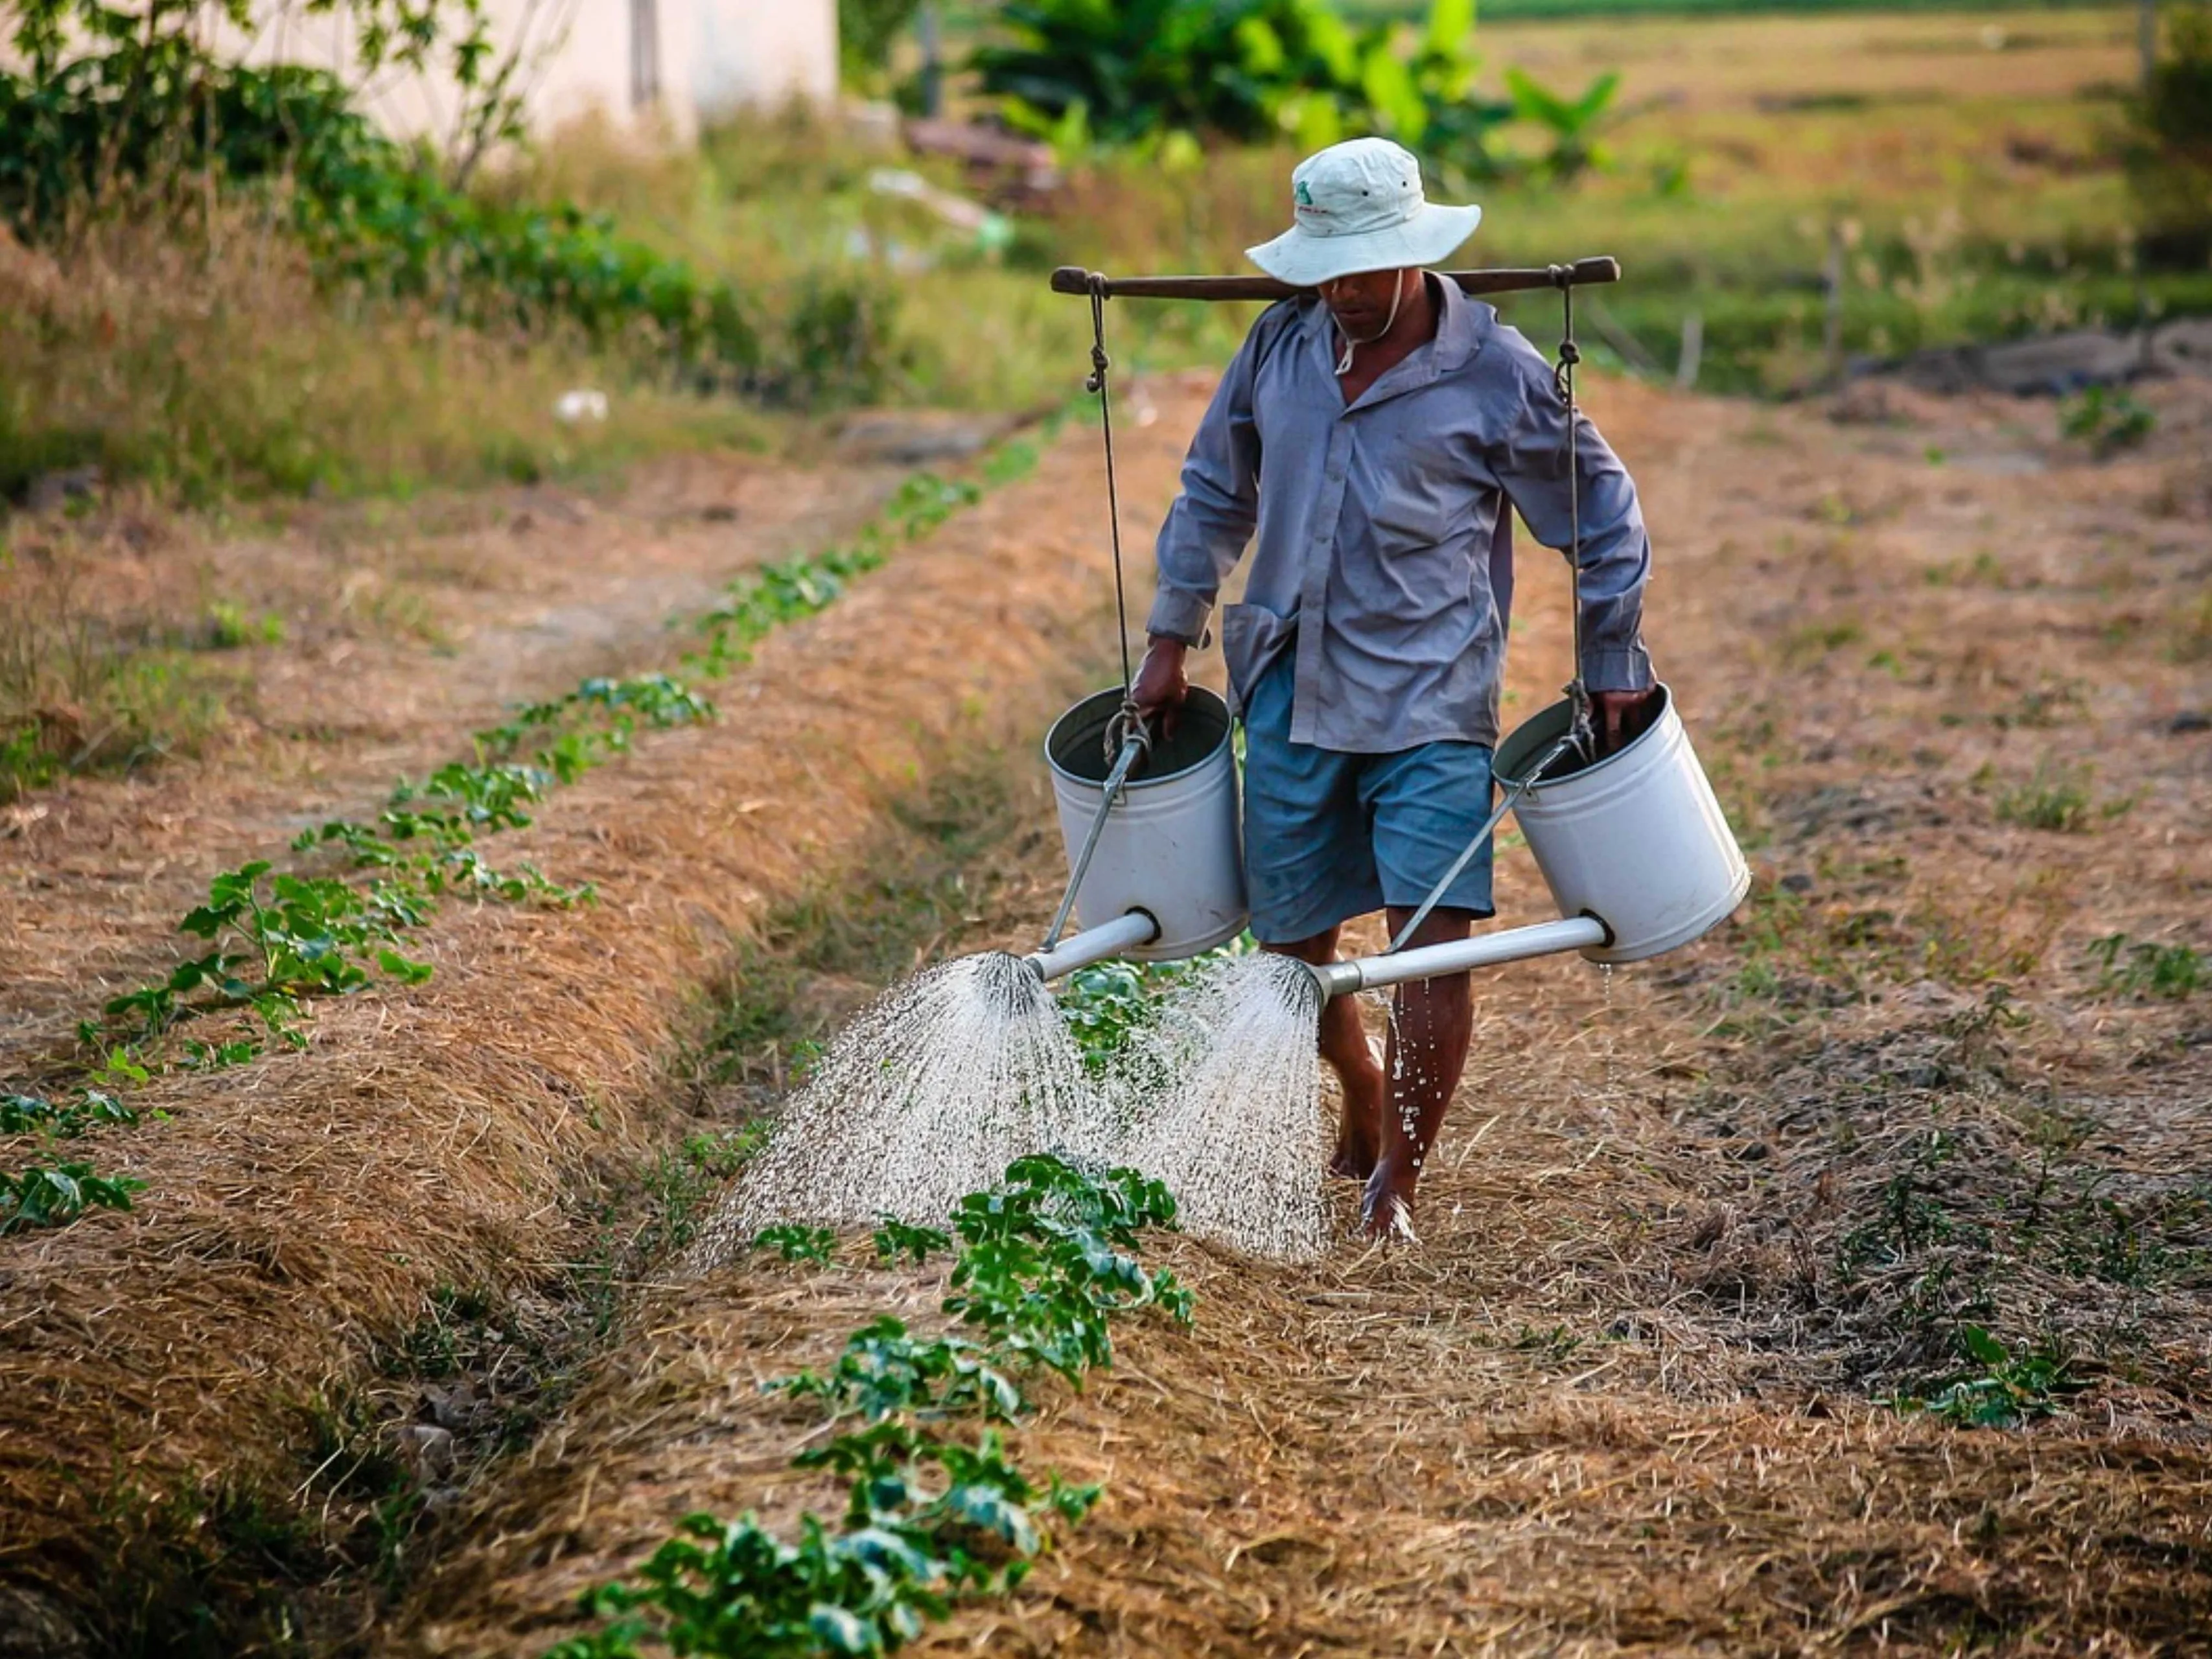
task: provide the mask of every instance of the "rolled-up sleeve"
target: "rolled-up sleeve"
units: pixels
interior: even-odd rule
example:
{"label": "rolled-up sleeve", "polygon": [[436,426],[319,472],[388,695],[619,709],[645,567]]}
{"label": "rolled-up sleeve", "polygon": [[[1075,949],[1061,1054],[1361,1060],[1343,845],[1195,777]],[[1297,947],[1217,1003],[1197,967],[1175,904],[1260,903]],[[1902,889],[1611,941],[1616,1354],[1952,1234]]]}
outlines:
{"label": "rolled-up sleeve", "polygon": [[1267,316],[1255,326],[1224,374],[1190,446],[1182,472],[1180,493],[1170,507],[1156,545],[1158,587],[1146,623],[1147,632],[1197,643],[1203,635],[1221,584],[1243,555],[1258,520],[1260,441],[1253,407],[1257,365],[1272,328]]}
{"label": "rolled-up sleeve", "polygon": [[[1650,570],[1650,544],[1635,487],[1625,467],[1586,416],[1578,414],[1576,440],[1579,475],[1580,571],[1578,585],[1583,623],[1582,678],[1589,690],[1640,690],[1653,684],[1652,665],[1641,634],[1643,594]],[[1574,538],[1566,443],[1567,411],[1548,364],[1528,342],[1514,331],[1500,328],[1490,348],[1514,354],[1521,393],[1519,413],[1492,456],[1492,466],[1508,497],[1535,537],[1548,547],[1571,553]]]}

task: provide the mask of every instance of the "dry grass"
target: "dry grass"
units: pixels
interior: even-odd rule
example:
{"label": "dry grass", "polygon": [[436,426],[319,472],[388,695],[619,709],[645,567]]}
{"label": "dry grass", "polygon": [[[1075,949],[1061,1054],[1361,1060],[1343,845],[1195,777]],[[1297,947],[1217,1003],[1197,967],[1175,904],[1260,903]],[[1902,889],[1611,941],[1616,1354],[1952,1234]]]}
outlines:
{"label": "dry grass", "polygon": [[[0,495],[19,499],[42,474],[94,465],[112,478],[140,477],[162,495],[201,501],[269,494],[411,492],[432,483],[465,483],[582,471],[653,450],[758,433],[760,424],[733,408],[653,392],[569,340],[494,338],[410,307],[367,307],[318,291],[300,249],[276,228],[244,211],[220,217],[209,234],[135,224],[96,224],[64,252],[34,250],[0,235]],[[564,427],[553,416],[554,401],[570,386],[615,383],[623,392],[608,423]]]}

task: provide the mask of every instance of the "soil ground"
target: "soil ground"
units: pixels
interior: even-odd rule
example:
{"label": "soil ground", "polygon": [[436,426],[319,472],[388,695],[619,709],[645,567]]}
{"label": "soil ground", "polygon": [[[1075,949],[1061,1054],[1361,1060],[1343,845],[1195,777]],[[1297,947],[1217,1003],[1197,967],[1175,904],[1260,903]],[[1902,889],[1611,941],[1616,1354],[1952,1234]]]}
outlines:
{"label": "soil ground", "polygon": [[[1576,962],[1524,964],[1480,981],[1475,1056],[1423,1194],[1418,1248],[1340,1248],[1316,1268],[1258,1264],[1185,1240],[1164,1251],[1200,1297],[1194,1330],[1133,1325],[1113,1368],[1021,1433],[1023,1461],[1104,1483],[1106,1500],[1006,1604],[966,1610],[923,1650],[1122,1655],[1899,1651],[2142,1654],[2202,1650],[2212,1620],[2212,1189],[2199,1149],[2212,1115],[2211,1004],[2108,977],[2095,941],[2206,950],[2212,866],[2200,822],[2212,771],[2212,396],[2183,381],[2143,389],[2158,423],[2144,446],[2104,460],[2057,440],[2050,404],[1858,388],[1841,405],[1764,409],[1603,384],[1591,404],[1642,484],[1659,550],[1649,636],[1759,874],[1737,921],[1675,957],[1604,976]],[[760,1266],[628,1288],[618,1328],[518,1450],[476,1461],[426,1536],[432,1558],[356,1647],[420,1655],[529,1654],[574,1629],[574,1594],[630,1565],[689,1510],[791,1516],[810,1494],[786,1470],[805,1422],[755,1385],[824,1355],[870,1315],[927,1305],[933,1287],[905,1276]],[[769,726],[744,744],[681,734],[587,782],[547,834],[607,895],[598,917],[462,927],[437,982],[467,1010],[441,1019],[436,994],[359,1000],[288,1077],[332,1064],[393,1110],[445,1085],[460,1044],[483,1043],[499,1064],[468,1078],[477,1137],[506,1127],[502,1090],[547,1111],[611,1091],[628,1148],[665,1143],[697,1120],[652,1057],[680,1034],[594,982],[616,963],[668,999],[702,975],[665,945],[688,901],[753,927],[769,903],[715,902],[732,882],[802,898],[823,923],[862,898],[858,796],[804,755],[782,755],[774,791],[834,872],[826,884],[763,839],[722,855],[679,815],[725,824],[797,726]],[[991,498],[763,660],[747,684],[842,698],[829,755],[866,743],[913,839],[973,850],[969,886],[925,956],[1024,940],[1049,909],[1059,866],[1031,753],[1099,568],[1090,436],[1073,431],[1033,482]],[[301,1366],[213,1364],[256,1304],[241,1295],[189,1322],[187,1364],[118,1334],[189,1239],[255,1217],[294,1342],[318,1261],[281,1253],[311,1202],[252,1141],[280,1104],[311,1127],[337,1110],[310,1081],[248,1113],[252,1091],[183,1090],[154,1161],[200,1183],[188,1216],[106,1219],[5,1245],[16,1360],[38,1339],[143,1375],[148,1402],[296,1382]],[[550,1257],[576,1235],[523,1221],[599,1149],[548,1130],[493,1203],[458,1177],[459,1195],[501,1224],[432,1241],[447,1268],[479,1250]],[[966,662],[1005,751],[984,764],[883,738],[921,708],[866,690],[892,626],[905,626],[914,685],[956,702]],[[1153,385],[1121,477],[1131,520],[1156,522],[1205,385]],[[1540,552],[1521,580],[1508,715],[1530,713],[1563,676],[1563,587]],[[439,1167],[406,1139],[471,1128],[396,1116],[408,1200],[380,1231],[374,1182],[343,1194],[329,1250],[437,1216]],[[1965,1429],[1899,1404],[1968,1380],[1967,1329],[1992,1334],[2016,1425]],[[429,1275],[327,1273],[331,1291],[382,1298],[352,1317],[381,1330],[420,1315]],[[133,829],[45,821],[19,847],[43,868],[132,842]],[[620,1044],[556,1035],[546,1006],[589,985]],[[40,927],[107,926],[102,895],[88,884],[42,892]],[[252,1403],[185,1413],[190,1455],[252,1431]],[[8,992],[10,1018],[49,1024],[86,995],[51,981]],[[934,779],[992,778],[997,806],[915,809]],[[1501,867],[1504,921],[1545,910],[1525,851]],[[848,967],[798,989],[830,1007],[860,990]],[[337,1366],[361,1346],[342,1332],[313,1356]],[[522,1072],[554,1044],[555,1090]],[[372,1127],[336,1115],[357,1152]]]}

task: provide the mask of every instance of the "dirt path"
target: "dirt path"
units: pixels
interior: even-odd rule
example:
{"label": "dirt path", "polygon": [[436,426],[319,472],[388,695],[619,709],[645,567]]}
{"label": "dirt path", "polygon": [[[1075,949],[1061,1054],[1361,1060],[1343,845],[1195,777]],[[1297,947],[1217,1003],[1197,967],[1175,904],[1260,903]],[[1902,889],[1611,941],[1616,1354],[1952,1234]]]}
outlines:
{"label": "dirt path", "polygon": [[[1132,1329],[1115,1369],[1024,1432],[1024,1461],[1106,1484],[1106,1502],[1010,1603],[964,1612],[924,1650],[1127,1655],[1899,1651],[2142,1654],[2196,1650],[2212,1617],[2212,1222],[2200,1149],[2212,1118],[2206,995],[2153,996],[2147,947],[2205,952],[2212,874],[2201,817],[2212,775],[2211,414],[2201,387],[2158,388],[2159,428],[2142,453],[2102,465],[2053,441],[2049,405],[1854,398],[1848,418],[1686,400],[1618,385],[1600,392],[1599,414],[1644,485],[1662,548],[1651,639],[1761,876],[1739,921],[1689,951],[1604,979],[1576,963],[1526,964],[1480,983],[1475,1059],[1424,1193],[1419,1249],[1340,1252],[1317,1269],[1270,1268],[1184,1241],[1166,1254],[1200,1295],[1196,1330]],[[398,1616],[391,1650],[437,1656],[530,1653],[574,1628],[573,1595],[640,1558],[687,1510],[788,1516],[809,1493],[786,1470],[808,1418],[761,1399],[756,1382],[817,1358],[869,1313],[925,1304],[931,1289],[881,1275],[760,1267],[653,1295],[559,1424],[455,1517],[465,1537]],[[1551,571],[1528,574],[1510,712],[1528,713],[1559,679],[1565,618]],[[964,946],[1023,937],[1048,906],[1057,860],[1047,836]],[[2015,1427],[1968,1429],[1884,1403],[1957,1384],[2017,1411]],[[1540,915],[1540,888],[1520,852],[1501,874],[1506,921]],[[1966,1331],[1988,1332],[2003,1357],[1971,1358]]]}
{"label": "dirt path", "polygon": [[118,778],[70,778],[5,811],[0,839],[0,1079],[21,1072],[103,1000],[172,959],[174,921],[204,897],[209,876],[253,856],[275,856],[301,828],[334,816],[368,816],[399,777],[470,754],[469,736],[516,703],[561,694],[590,674],[633,672],[672,664],[687,643],[668,624],[709,607],[721,585],[750,566],[833,544],[863,524],[902,474],[893,466],[802,467],[733,455],[684,457],[653,465],[611,497],[542,486],[405,510],[353,508],[307,511],[288,533],[227,541],[122,518],[88,534],[87,583],[116,588],[190,588],[258,617],[284,618],[284,639],[237,653],[228,721],[204,763],[179,761]]}

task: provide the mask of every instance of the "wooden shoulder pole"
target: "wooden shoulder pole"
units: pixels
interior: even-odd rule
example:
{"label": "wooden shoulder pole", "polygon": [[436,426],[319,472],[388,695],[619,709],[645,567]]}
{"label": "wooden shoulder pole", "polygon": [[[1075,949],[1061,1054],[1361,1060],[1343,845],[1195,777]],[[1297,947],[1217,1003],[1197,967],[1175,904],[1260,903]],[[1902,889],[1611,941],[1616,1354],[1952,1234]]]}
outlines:
{"label": "wooden shoulder pole", "polygon": [[[1113,277],[1066,265],[1053,271],[1049,283],[1054,292],[1073,295],[1089,295],[1097,282],[1105,297],[1180,299],[1206,301],[1277,301],[1309,291],[1261,276],[1179,276]],[[1600,255],[1558,266],[1446,271],[1437,273],[1471,295],[1619,282],[1621,270],[1616,258]]]}

